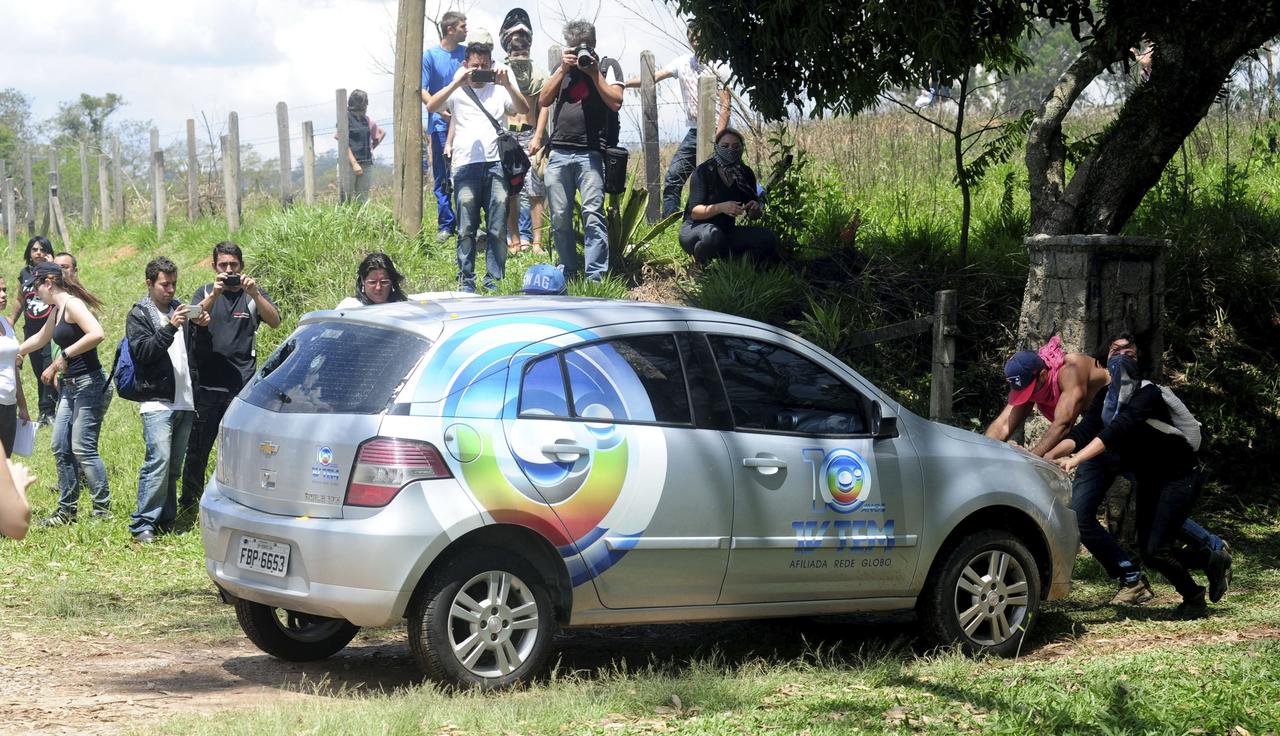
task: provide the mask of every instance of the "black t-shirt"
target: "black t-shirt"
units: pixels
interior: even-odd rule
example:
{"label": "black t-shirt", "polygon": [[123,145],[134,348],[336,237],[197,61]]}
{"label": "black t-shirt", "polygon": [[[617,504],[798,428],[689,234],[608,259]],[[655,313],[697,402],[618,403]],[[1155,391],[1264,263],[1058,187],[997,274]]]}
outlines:
{"label": "black t-shirt", "polygon": [[39,296],[36,287],[36,281],[33,267],[27,266],[20,271],[19,278],[22,294],[25,301],[23,337],[30,337],[41,330],[50,315],[50,306],[45,304]]}
{"label": "black t-shirt", "polygon": [[758,199],[756,178],[753,171],[743,164],[744,175],[742,185],[732,180],[726,185],[717,161],[713,158],[704,162],[694,170],[689,183],[689,194],[683,218],[696,224],[711,223],[726,229],[735,227],[735,219],[729,214],[720,214],[701,220],[694,220],[691,214],[692,207],[699,205],[713,205],[728,201],[745,203]]}
{"label": "black t-shirt", "polygon": [[[215,300],[210,311],[211,320],[208,327],[195,327],[193,353],[198,372],[199,387],[238,393],[256,370],[255,333],[261,319],[255,300],[243,290],[233,292],[224,290],[220,298]],[[192,303],[201,302],[212,290],[212,284],[207,284],[199,289],[192,298]],[[265,291],[260,289],[262,296],[270,302],[270,298]]]}
{"label": "black t-shirt", "polygon": [[[550,146],[555,147],[586,150],[603,150],[609,110],[590,76],[575,68],[562,78],[556,101],[553,105],[551,114],[554,122],[554,127],[550,139]],[[609,84],[621,86],[623,82],[611,66],[601,70]]]}

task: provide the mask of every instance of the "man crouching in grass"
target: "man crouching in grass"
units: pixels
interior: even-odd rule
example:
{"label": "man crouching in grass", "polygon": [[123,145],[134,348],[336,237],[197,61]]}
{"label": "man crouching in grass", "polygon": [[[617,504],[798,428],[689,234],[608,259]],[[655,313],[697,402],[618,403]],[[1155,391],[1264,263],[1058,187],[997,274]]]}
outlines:
{"label": "man crouching in grass", "polygon": [[190,360],[191,330],[186,327],[191,309],[174,301],[178,278],[177,267],[170,259],[160,255],[146,265],[147,296],[134,305],[127,316],[126,329],[130,353],[135,364],[135,386],[142,396],[139,410],[142,418],[145,458],[139,473],[136,510],[131,519],[130,530],[135,542],[145,545],[154,542],[158,533],[170,531],[176,516],[176,491],[194,415],[194,403]]}

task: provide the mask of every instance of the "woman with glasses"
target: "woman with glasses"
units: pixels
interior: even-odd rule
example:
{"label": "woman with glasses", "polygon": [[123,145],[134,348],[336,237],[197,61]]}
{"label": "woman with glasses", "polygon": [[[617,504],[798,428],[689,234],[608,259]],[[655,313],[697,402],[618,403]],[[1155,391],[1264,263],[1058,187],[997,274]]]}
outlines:
{"label": "woman with glasses", "polygon": [[57,466],[60,495],[58,512],[41,522],[45,526],[67,524],[76,518],[82,472],[93,501],[92,517],[108,517],[110,496],[105,467],[98,450],[99,430],[109,399],[106,393],[107,379],[97,354],[97,346],[104,338],[103,330],[93,311],[101,308],[101,302],[81,285],[73,275],[63,273],[58,265],[50,261],[37,264],[32,271],[38,297],[54,311],[40,331],[23,342],[18,355],[28,355],[54,341],[62,352],[45,370],[40,378],[44,384],[52,384],[57,375],[61,374],[61,394],[51,440]]}
{"label": "woman with glasses", "polygon": [[380,252],[366,254],[358,269],[354,296],[345,298],[337,305],[336,309],[344,309],[376,304],[404,301],[408,299],[403,289],[403,277],[396,268],[390,256]]}
{"label": "woman with glasses", "polygon": [[767,228],[737,224],[738,218],[758,219],[763,213],[763,204],[758,193],[756,175],[742,160],[744,136],[732,128],[726,128],[716,135],[713,156],[695,169],[690,179],[689,195],[679,236],[680,246],[702,265],[716,258],[748,255],[757,261],[765,262],[777,260],[778,238]]}
{"label": "woman with glasses", "polygon": [[[41,331],[49,315],[50,306],[42,301],[36,289],[34,272],[37,265],[54,260],[54,249],[46,236],[38,235],[30,238],[23,256],[27,265],[19,272],[19,285],[10,322],[16,327],[19,316],[24,316],[23,339],[29,338]],[[51,426],[56,410],[58,391],[51,386],[43,383],[38,380],[52,360],[51,348],[47,345],[29,355],[29,359],[38,387],[38,423]]]}

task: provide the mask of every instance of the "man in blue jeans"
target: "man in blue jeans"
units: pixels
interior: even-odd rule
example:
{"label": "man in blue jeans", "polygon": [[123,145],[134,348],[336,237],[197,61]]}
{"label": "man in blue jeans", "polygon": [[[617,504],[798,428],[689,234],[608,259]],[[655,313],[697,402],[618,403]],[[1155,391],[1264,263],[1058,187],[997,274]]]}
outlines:
{"label": "man in blue jeans", "polygon": [[[604,209],[604,169],[603,150],[610,113],[615,113],[621,108],[624,82],[613,70],[602,72],[596,47],[595,27],[587,21],[575,20],[566,24],[563,31],[565,50],[560,64],[544,85],[539,96],[540,107],[549,108],[553,124],[544,179],[558,264],[568,279],[577,276],[579,269],[573,215],[575,194],[581,198],[581,218],[584,225],[585,274],[588,280],[601,281],[609,269],[609,244]],[[542,117],[529,151],[535,154],[543,138]]]}
{"label": "man in blue jeans", "polygon": [[476,235],[482,208],[487,222],[487,248],[484,287],[493,291],[504,276],[507,251],[506,229],[507,221],[508,185],[503,173],[498,147],[498,127],[508,114],[528,113],[528,103],[504,67],[492,72],[492,48],[490,44],[472,43],[466,50],[464,66],[458,69],[450,84],[432,97],[427,109],[432,112],[447,110],[451,117],[453,129],[452,159],[454,188],[458,207],[458,234],[457,249],[460,289],[466,292],[475,292]]}
{"label": "man in blue jeans", "polygon": [[145,545],[154,542],[158,533],[170,531],[176,516],[178,482],[194,415],[194,395],[190,360],[191,332],[187,324],[190,307],[174,301],[178,277],[176,264],[164,256],[157,256],[146,265],[147,296],[132,307],[126,319],[126,333],[135,367],[135,386],[145,398],[139,405],[143,428],[145,457],[139,474],[136,511],[132,516],[129,528],[135,542]]}
{"label": "man in blue jeans", "polygon": [[[449,10],[441,18],[438,29],[441,39],[440,44],[427,50],[422,56],[421,97],[423,104],[429,106],[431,97],[449,84],[463,61],[466,47],[461,44],[467,37],[466,16],[459,12]],[[431,113],[429,118],[430,156],[434,192],[437,200],[437,240],[443,242],[455,232],[455,218],[449,189],[450,165],[444,154],[444,149],[448,131],[448,121],[439,114]]]}
{"label": "man in blue jeans", "polygon": [[[679,82],[686,119],[687,132],[676,151],[665,175],[662,198],[662,218],[667,217],[681,210],[681,191],[698,164],[696,158],[699,103],[699,78],[704,74],[714,75],[720,88],[718,94],[718,111],[715,131],[717,135],[728,127],[730,110],[730,94],[725,87],[727,76],[723,69],[715,65],[704,63],[698,59],[695,40],[691,28],[688,37],[691,52],[677,57],[655,72],[654,78],[655,84],[674,77]],[[637,76],[625,82],[628,88],[639,87],[642,81]]]}

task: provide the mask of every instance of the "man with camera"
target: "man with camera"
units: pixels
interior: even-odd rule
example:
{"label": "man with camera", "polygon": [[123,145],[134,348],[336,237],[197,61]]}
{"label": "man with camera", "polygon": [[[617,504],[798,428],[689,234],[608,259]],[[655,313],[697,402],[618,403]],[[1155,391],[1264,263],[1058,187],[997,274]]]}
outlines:
{"label": "man with camera", "polygon": [[252,277],[243,273],[244,262],[241,247],[230,241],[222,241],[213,248],[212,258],[215,281],[200,288],[192,297],[193,309],[198,307],[202,315],[192,318],[194,328],[192,357],[196,367],[194,387],[196,413],[186,449],[185,467],[179,506],[184,511],[197,505],[203,489],[209,453],[213,446],[221,420],[231,401],[256,371],[255,335],[258,325],[263,322],[274,328],[280,325],[279,310]]}
{"label": "man with camera", "polygon": [[[568,279],[579,273],[573,218],[575,192],[581,199],[581,218],[584,224],[585,273],[588,280],[600,281],[609,269],[609,249],[604,207],[604,149],[610,114],[616,114],[622,105],[624,81],[615,69],[602,73],[599,54],[595,50],[596,35],[594,26],[587,21],[575,20],[565,25],[563,32],[566,48],[560,64],[544,86],[539,97],[540,106],[550,109],[553,128],[548,144],[550,151],[544,175],[544,184],[549,207],[558,262]],[[541,122],[529,149],[535,153],[541,147],[543,132]]]}
{"label": "man with camera", "polygon": [[467,47],[464,63],[450,84],[431,98],[428,108],[430,112],[449,111],[453,130],[452,159],[454,187],[458,211],[458,230],[457,249],[460,289],[466,292],[475,292],[476,235],[482,209],[487,223],[487,253],[484,286],[491,291],[504,276],[507,252],[506,235],[508,188],[498,149],[498,121],[511,113],[523,114],[528,112],[528,105],[505,67],[493,69],[491,44],[474,42]]}

